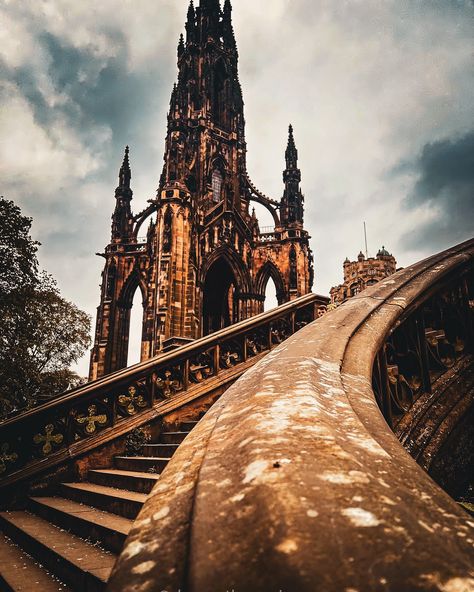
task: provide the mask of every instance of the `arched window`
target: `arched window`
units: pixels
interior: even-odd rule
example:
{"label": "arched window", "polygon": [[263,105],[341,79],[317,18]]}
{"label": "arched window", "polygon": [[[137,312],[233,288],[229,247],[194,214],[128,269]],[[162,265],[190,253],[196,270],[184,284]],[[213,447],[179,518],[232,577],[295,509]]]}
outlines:
{"label": "arched window", "polygon": [[129,367],[140,362],[141,360],[141,350],[143,330],[143,317],[144,313],[143,306],[143,296],[139,287],[137,288],[132,302],[132,307],[130,313],[128,341],[128,348],[127,367]]}
{"label": "arched window", "polygon": [[221,201],[222,187],[223,183],[223,179],[222,175],[220,171],[216,169],[213,173],[212,178],[212,198],[214,203],[218,203]]}
{"label": "arched window", "polygon": [[268,280],[265,291],[264,312],[275,308],[279,305],[277,297],[277,290],[276,285],[271,275]]}

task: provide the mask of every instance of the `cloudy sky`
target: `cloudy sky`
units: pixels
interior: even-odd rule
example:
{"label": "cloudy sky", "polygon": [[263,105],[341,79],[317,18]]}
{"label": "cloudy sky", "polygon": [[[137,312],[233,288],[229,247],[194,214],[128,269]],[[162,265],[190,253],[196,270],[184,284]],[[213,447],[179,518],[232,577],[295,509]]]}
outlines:
{"label": "cloudy sky", "polygon": [[[403,266],[474,235],[474,2],[467,0],[234,0],[234,21],[240,54],[240,72],[246,109],[249,173],[263,192],[278,199],[282,193],[282,174],[288,122],[294,125],[306,198],[306,224],[311,233],[316,265],[316,292],[325,293],[342,279],[342,259],[355,257],[363,245],[363,220],[367,222],[370,253],[385,245]],[[0,0],[0,193],[18,203],[34,220],[33,235],[41,241],[40,264],[56,277],[64,295],[94,316],[98,301],[102,260],[94,255],[108,243],[118,169],[125,144],[130,144],[133,171],[134,209],[139,212],[156,190],[162,165],[167,105],[176,73],[176,45],[185,21],[188,0]],[[86,359],[78,368],[87,373]]]}

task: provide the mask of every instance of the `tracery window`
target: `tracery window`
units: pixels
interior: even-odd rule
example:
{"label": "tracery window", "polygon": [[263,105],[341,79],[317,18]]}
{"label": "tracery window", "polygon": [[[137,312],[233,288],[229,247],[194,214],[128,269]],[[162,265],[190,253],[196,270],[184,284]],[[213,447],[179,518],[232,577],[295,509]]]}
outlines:
{"label": "tracery window", "polygon": [[212,178],[212,198],[214,203],[218,203],[221,201],[222,187],[223,183],[223,179],[222,175],[220,171],[216,169],[213,173]]}

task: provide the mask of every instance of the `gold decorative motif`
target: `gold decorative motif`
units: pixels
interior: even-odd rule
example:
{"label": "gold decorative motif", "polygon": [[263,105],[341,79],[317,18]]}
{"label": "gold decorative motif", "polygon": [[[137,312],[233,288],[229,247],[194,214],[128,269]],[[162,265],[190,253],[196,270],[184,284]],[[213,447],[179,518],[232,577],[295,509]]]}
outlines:
{"label": "gold decorative motif", "polygon": [[3,443],[0,447],[0,474],[6,473],[7,467],[7,463],[15,463],[18,459],[18,454],[13,451],[9,453],[10,445],[7,443]]}
{"label": "gold decorative motif", "polygon": [[107,415],[103,414],[98,414],[96,405],[93,404],[88,407],[88,415],[80,415],[76,418],[76,422],[80,425],[85,425],[84,430],[86,434],[91,435],[97,431],[97,427],[106,425],[108,420]]}
{"label": "gold decorative motif", "polygon": [[163,397],[167,399],[171,397],[180,387],[180,381],[172,379],[172,372],[169,370],[165,370],[163,378],[159,376],[155,378],[155,383],[160,391]]}
{"label": "gold decorative motif", "polygon": [[212,363],[211,359],[209,355],[205,353],[200,355],[196,358],[190,362],[189,372],[191,381],[195,383],[199,383],[213,375],[213,370]]}
{"label": "gold decorative motif", "polygon": [[36,434],[33,438],[33,442],[38,445],[43,444],[41,449],[43,454],[47,455],[51,453],[53,449],[53,444],[60,445],[63,441],[65,437],[61,434],[54,434],[55,426],[52,424],[47,424],[44,429],[45,434]]}
{"label": "gold decorative motif", "polygon": [[128,388],[128,395],[119,395],[118,400],[119,405],[125,413],[131,416],[136,414],[140,410],[147,407],[147,403],[143,394],[139,393],[134,385]]}

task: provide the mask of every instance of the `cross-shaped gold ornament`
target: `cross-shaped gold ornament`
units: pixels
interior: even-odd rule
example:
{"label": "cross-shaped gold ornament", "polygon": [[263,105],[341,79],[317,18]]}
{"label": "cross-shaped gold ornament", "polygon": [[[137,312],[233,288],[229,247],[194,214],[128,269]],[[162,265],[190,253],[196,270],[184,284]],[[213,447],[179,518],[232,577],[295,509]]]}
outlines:
{"label": "cross-shaped gold ornament", "polygon": [[0,474],[4,473],[7,469],[7,462],[16,462],[18,459],[18,454],[14,452],[8,452],[10,447],[9,443],[3,443],[0,448]]}
{"label": "cross-shaped gold ornament", "polygon": [[136,414],[138,410],[143,408],[147,406],[147,402],[142,394],[138,393],[136,387],[132,386],[128,388],[128,395],[120,395],[118,398],[118,402],[120,406],[124,408],[126,412],[130,415]]}
{"label": "cross-shaped gold ornament", "polygon": [[42,450],[43,454],[47,455],[51,453],[53,448],[51,443],[57,444],[61,444],[64,438],[63,434],[53,434],[55,428],[53,424],[49,424],[44,427],[45,433],[43,434],[36,434],[33,438],[34,444],[39,444],[43,443]]}
{"label": "cross-shaped gold ornament", "polygon": [[104,426],[107,422],[107,415],[103,414],[97,414],[97,405],[90,405],[88,408],[88,416],[83,415],[76,418],[77,423],[81,425],[86,424],[84,430],[88,434],[90,435],[96,432],[97,428],[97,425]]}

